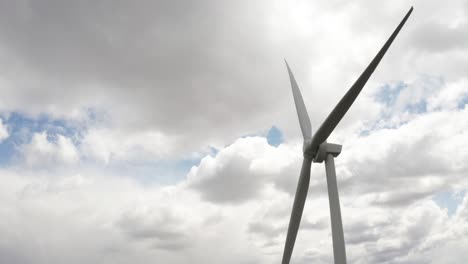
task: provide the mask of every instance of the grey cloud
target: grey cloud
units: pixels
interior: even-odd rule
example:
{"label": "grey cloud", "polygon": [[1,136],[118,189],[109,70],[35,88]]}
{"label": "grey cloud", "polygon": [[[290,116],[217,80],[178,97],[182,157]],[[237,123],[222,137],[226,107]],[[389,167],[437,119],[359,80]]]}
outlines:
{"label": "grey cloud", "polygon": [[454,28],[447,25],[435,23],[429,23],[424,25],[420,25],[419,28],[415,29],[412,37],[412,41],[413,47],[427,52],[447,52],[452,51],[463,50],[468,43],[468,37],[465,33],[468,29],[468,24],[463,24],[459,26]]}
{"label": "grey cloud", "polygon": [[283,167],[288,167],[289,159],[285,153],[290,150],[287,149],[283,152],[281,147],[277,148],[270,146],[265,138],[257,137],[247,137],[239,139],[231,145],[223,149],[214,157],[208,156],[201,160],[200,164],[192,169],[188,175],[188,179],[187,183],[190,188],[198,191],[203,199],[212,202],[230,204],[239,204],[259,197],[262,193],[263,189],[283,172]]}
{"label": "grey cloud", "polygon": [[2,263],[21,264],[34,263],[34,261],[23,254],[20,250],[13,248],[4,247],[0,247],[0,262]]}
{"label": "grey cloud", "polygon": [[359,222],[359,223],[350,224],[346,224],[344,228],[345,228],[346,236],[346,243],[351,244],[349,245],[359,244],[367,242],[372,242],[376,241],[379,237],[378,235],[376,226],[368,223],[363,222]]}
{"label": "grey cloud", "polygon": [[346,243],[350,245],[361,244],[363,243],[374,242],[378,240],[379,236],[376,232],[375,230],[370,230],[361,232],[358,234],[350,235],[347,231]]}
{"label": "grey cloud", "polygon": [[[388,222],[384,222],[376,224],[367,224],[355,230],[371,231],[367,234],[373,234],[370,240],[366,241],[361,246],[367,251],[368,261],[379,263],[421,263],[416,260],[423,255],[423,251],[428,250],[421,247],[437,230],[435,227],[439,225],[444,217],[442,210],[433,204],[427,202],[411,206],[403,210],[395,210],[391,212]],[[415,258],[411,253],[419,252]]]}
{"label": "grey cloud", "polygon": [[[292,196],[294,195],[297,187],[298,178],[301,167],[301,160],[297,160],[288,166],[283,169],[274,180],[274,184],[277,189],[288,193]],[[312,170],[311,177],[316,177],[316,172],[315,167],[316,166],[312,165]],[[311,185],[313,186],[314,184],[312,181]]]}
{"label": "grey cloud", "polygon": [[266,218],[264,222],[253,222],[249,224],[248,228],[248,232],[256,234],[261,235],[267,238],[273,238],[283,234],[286,230],[286,226],[282,225],[280,226],[276,226],[267,222]]}
{"label": "grey cloud", "polygon": [[329,263],[333,262],[331,254],[327,254],[321,250],[317,249],[310,249],[306,251],[304,255],[299,258],[295,263],[303,264],[310,263],[317,263],[322,264]]}
{"label": "grey cloud", "polygon": [[[259,235],[265,238],[269,239],[273,239],[285,234],[287,230],[287,222],[283,221],[279,225],[273,218],[269,218],[265,216],[261,221],[254,221],[249,223],[248,228],[248,232],[254,234]],[[317,221],[312,221],[307,219],[303,219],[300,226],[301,230],[322,230],[328,227],[327,219],[321,219]]]}
{"label": "grey cloud", "polygon": [[[10,80],[13,87],[21,87],[21,93],[12,95],[3,110],[30,111],[34,113],[43,112],[51,105],[63,112],[70,111],[75,107],[95,107],[110,111],[115,123],[124,129],[153,129],[193,139],[206,139],[219,134],[230,134],[231,139],[244,133],[270,126],[272,120],[260,121],[265,125],[257,126],[248,116],[264,115],[272,110],[275,104],[288,90],[279,87],[277,79],[267,78],[274,72],[284,72],[281,52],[277,55],[268,39],[269,30],[264,21],[262,3],[249,4],[249,9],[244,9],[245,3],[222,3],[215,1],[199,1],[195,4],[175,1],[105,1],[97,3],[90,1],[75,2],[65,1],[18,1],[0,6],[0,45],[6,58],[0,67],[5,70],[4,77]],[[264,93],[265,86],[270,88],[271,93]]]}
{"label": "grey cloud", "polygon": [[[1,111],[17,110],[36,114],[56,108],[60,115],[77,107],[99,107],[112,116],[113,126],[125,130],[159,130],[177,137],[181,146],[193,149],[211,144],[228,142],[234,137],[271,126],[272,121],[284,124],[289,132],[299,133],[282,57],[291,58],[313,118],[322,117],[341,92],[326,76],[341,83],[357,71],[357,66],[367,54],[376,29],[381,30],[381,22],[401,11],[400,6],[373,4],[383,11],[379,13],[365,4],[354,10],[365,17],[355,14],[349,19],[370,25],[355,31],[350,22],[340,45],[334,46],[330,38],[307,29],[326,25],[332,36],[343,36],[330,21],[349,22],[348,18],[336,20],[349,10],[344,9],[302,29],[293,25],[314,16],[302,5],[305,16],[294,16],[293,23],[284,23],[285,31],[271,31],[270,23],[282,24],[284,18],[269,10],[271,2],[246,2],[224,3],[206,1],[193,3],[168,2],[120,2],[6,1],[0,3],[0,29]],[[392,224],[370,223],[347,227],[351,248],[361,249],[355,263],[417,263],[410,254],[426,254],[418,248],[427,238],[436,238],[435,225],[442,229],[454,226],[450,222],[428,223],[431,214],[402,219],[401,210],[429,197],[436,190],[466,185],[466,125],[466,112],[449,112],[443,119],[456,121],[446,124],[447,134],[437,134],[437,122],[411,128],[413,135],[423,135],[413,140],[405,140],[408,134],[398,134],[398,129],[374,142],[361,138],[337,159],[343,204],[354,203],[353,198],[373,198],[365,205],[384,208],[382,215],[390,218]],[[195,242],[189,231],[221,223],[216,217],[199,225],[186,225],[185,220],[166,211],[155,211],[153,215],[127,213],[117,216],[116,230],[102,229],[115,220],[113,207],[125,202],[123,189],[132,197],[147,196],[147,189],[127,190],[128,184],[116,192],[111,178],[99,183],[100,188],[91,189],[69,196],[75,190],[67,185],[32,185],[17,183],[26,191],[21,195],[37,202],[26,206],[15,198],[5,200],[2,223],[2,233],[29,228],[39,235],[56,263],[94,263],[116,263],[116,259],[123,255],[122,263],[151,261],[163,259],[168,263],[187,263],[178,259],[178,251],[188,250]],[[206,200],[218,203],[266,202],[258,197],[264,187],[271,183],[278,189],[292,194],[297,180],[298,167],[295,161],[271,174],[251,170],[252,157],[235,157],[214,170],[215,176],[208,174],[187,184]],[[466,58],[459,54],[447,54],[439,60],[437,54],[443,50],[461,49],[459,45],[437,40],[434,35],[407,34],[402,36],[400,47],[414,47],[391,50],[398,56],[388,57],[382,67],[392,68],[384,78],[401,78],[401,71],[411,78],[415,72],[428,72],[453,78],[466,75]],[[277,237],[285,226],[289,211],[283,208],[261,215],[275,223],[263,221],[251,222],[242,206],[227,206],[225,210],[239,218],[247,231],[261,237]],[[0,249],[0,257],[7,261],[28,262],[17,255],[37,257],[36,263],[50,263],[30,236],[14,236],[19,242],[17,251],[7,248]],[[225,263],[250,263],[252,248],[240,233],[227,248],[232,252],[220,251],[218,257],[236,256]],[[313,241],[296,263],[330,263],[330,248]],[[326,194],[323,165],[313,166],[322,173],[313,173],[310,200]],[[321,230],[328,222],[322,218],[304,221],[304,229]],[[200,249],[218,246],[226,237],[204,240]],[[419,27],[409,25],[408,32],[429,32],[431,24],[426,21]],[[384,144],[393,144],[374,159],[367,153]],[[432,1],[433,6],[424,12],[416,6],[421,18],[440,10]],[[465,44],[465,38],[453,35],[456,30],[438,33]],[[360,38],[359,49],[344,50],[344,45]],[[279,36],[297,30],[314,37]],[[194,263],[208,263],[200,251],[195,253]],[[466,210],[459,212],[460,227],[466,225]],[[446,251],[458,256],[465,254],[462,247]],[[173,206],[180,208],[187,202],[200,202],[181,199]],[[9,211],[25,213],[20,221]],[[453,11],[449,5],[440,5],[446,14]],[[353,5],[335,2],[330,6],[348,7]],[[2,196],[12,189],[3,184]],[[467,231],[459,228],[449,231],[461,234]],[[41,199],[39,193],[54,190]],[[76,255],[76,248],[89,254]],[[345,122],[355,122],[351,114]],[[68,243],[57,243],[55,236]],[[100,205],[95,201],[110,200]],[[103,218],[95,223],[95,215]],[[11,229],[9,222],[19,225]],[[226,229],[239,230],[237,225]],[[32,224],[27,219],[39,219]],[[126,239],[119,241],[122,232]],[[376,82],[383,80],[376,74]],[[319,49],[330,44],[330,49]],[[283,191],[272,195],[284,195]]]}
{"label": "grey cloud", "polygon": [[[462,17],[468,16],[468,9],[465,1],[453,1],[450,6],[441,4],[436,1],[421,1],[415,4],[418,14],[415,13],[415,19],[408,35],[409,40],[407,43],[409,48],[414,49],[415,52],[419,52],[424,55],[437,55],[445,54],[447,55],[452,52],[462,51],[468,42],[468,39],[465,33],[468,25]],[[435,9],[437,7],[438,13],[432,12],[433,15],[428,15],[430,11]]]}
{"label": "grey cloud", "polygon": [[373,204],[382,206],[399,207],[406,207],[410,205],[414,202],[433,195],[436,191],[441,189],[441,186],[435,186],[429,189],[423,189],[425,188],[417,185],[420,184],[416,181],[410,181],[406,180],[404,184],[408,184],[414,188],[405,188],[402,190],[391,190],[386,192],[384,191],[375,195],[377,197],[370,203]]}
{"label": "grey cloud", "polygon": [[310,219],[305,219],[302,221],[301,222],[301,227],[302,229],[317,230],[322,230],[330,226],[328,224],[328,219],[323,219],[323,218],[316,221],[308,220]]}
{"label": "grey cloud", "polygon": [[123,214],[117,225],[118,225],[127,236],[136,241],[149,241],[156,248],[170,250],[180,250],[190,246],[192,242],[193,242],[185,228],[186,223],[181,219],[177,217],[167,208],[160,208],[160,210],[154,211],[147,214],[141,214],[129,212]]}
{"label": "grey cloud", "polygon": [[[115,127],[124,130],[155,130],[180,137],[177,144],[185,151],[196,151],[208,145],[224,145],[239,136],[258,131],[277,123],[288,134],[296,133],[297,121],[291,119],[294,114],[283,57],[291,58],[291,64],[301,82],[305,99],[322,97],[309,105],[312,120],[321,119],[336,100],[335,92],[342,95],[344,83],[362,69],[352,56],[341,71],[334,66],[342,64],[341,59],[332,59],[337,50],[326,44],[341,38],[340,32],[330,32],[330,39],[317,38],[324,28],[316,20],[324,4],[314,7],[302,2],[301,7],[312,12],[301,19],[311,24],[304,34],[288,8],[280,9],[284,3],[273,5],[269,1],[241,2],[197,1],[197,4],[177,1],[79,1],[30,1],[0,2],[0,49],[3,58],[0,68],[4,70],[2,75],[8,82],[1,111],[22,111],[34,114],[51,111],[64,115],[80,108],[96,108],[109,114]],[[353,8],[350,4],[340,7],[334,17],[340,19],[343,12]],[[307,88],[329,86],[326,91]],[[369,23],[357,15],[352,17]],[[350,25],[340,20],[344,28]],[[353,40],[359,47],[359,37]],[[346,28],[353,32],[355,28]]]}
{"label": "grey cloud", "polygon": [[224,203],[237,203],[246,201],[258,195],[259,191],[265,182],[256,174],[249,170],[250,160],[242,157],[235,157],[220,167],[216,169],[208,175],[196,175],[202,179],[194,181],[191,185],[192,188],[199,190],[202,197],[209,201]]}
{"label": "grey cloud", "polygon": [[[359,137],[357,145],[352,146],[353,149],[343,153],[344,164],[339,166],[339,170],[348,175],[342,189],[345,194],[356,193],[366,193],[374,195],[374,203],[390,206],[407,206],[413,202],[432,195],[439,190],[453,187],[458,180],[461,172],[466,170],[466,166],[462,165],[458,168],[453,165],[458,163],[448,157],[455,147],[460,158],[468,155],[459,146],[451,145],[454,140],[458,139],[459,144],[464,145],[462,137],[464,132],[455,132],[466,125],[464,121],[464,111],[440,113],[435,112],[423,115],[397,129],[385,129],[377,131],[366,137]],[[455,119],[461,118],[456,122],[457,130],[453,130],[455,123],[444,123],[448,114]],[[446,137],[448,131],[453,131],[453,136]],[[352,153],[365,152],[361,157]],[[386,144],[384,149],[374,144]],[[386,142],[377,142],[384,139]],[[407,133],[413,131],[412,135]],[[447,181],[450,177],[451,181]]]}

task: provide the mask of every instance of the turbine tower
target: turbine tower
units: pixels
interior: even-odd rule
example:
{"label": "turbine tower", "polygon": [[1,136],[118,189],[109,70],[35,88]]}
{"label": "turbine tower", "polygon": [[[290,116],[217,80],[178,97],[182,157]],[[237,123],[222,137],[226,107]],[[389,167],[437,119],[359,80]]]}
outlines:
{"label": "turbine tower", "polygon": [[303,99],[293,74],[287,62],[286,63],[291,83],[293,96],[304,141],[303,148],[304,157],[293,205],[283,255],[282,264],[289,264],[298,231],[309,186],[311,163],[313,162],[318,163],[325,162],[331,221],[334,262],[336,264],[346,264],[346,255],[337,183],[335,170],[334,159],[341,153],[342,145],[327,143],[326,141],[329,136],[349,109],[372,74],[413,10],[412,6],[403,19],[375,57],[361,75],[335,107],[312,137],[312,132],[311,125]]}

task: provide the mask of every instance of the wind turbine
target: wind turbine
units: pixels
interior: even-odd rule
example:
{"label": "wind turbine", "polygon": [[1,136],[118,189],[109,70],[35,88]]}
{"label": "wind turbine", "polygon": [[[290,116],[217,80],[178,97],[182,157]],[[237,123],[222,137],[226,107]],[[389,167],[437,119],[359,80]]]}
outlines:
{"label": "wind turbine", "polygon": [[287,62],[286,63],[291,83],[293,96],[304,141],[303,146],[303,151],[304,157],[296,192],[292,210],[283,254],[282,264],[289,264],[299,227],[308,190],[310,178],[310,171],[312,162],[318,163],[325,162],[330,211],[334,260],[335,264],[346,264],[346,255],[337,183],[335,170],[334,159],[341,153],[342,145],[327,143],[326,140],[349,109],[386,52],[414,9],[412,6],[408,12],[378,53],[365,70],[331,112],[312,137],[312,132],[311,125],[303,99],[293,74]]}

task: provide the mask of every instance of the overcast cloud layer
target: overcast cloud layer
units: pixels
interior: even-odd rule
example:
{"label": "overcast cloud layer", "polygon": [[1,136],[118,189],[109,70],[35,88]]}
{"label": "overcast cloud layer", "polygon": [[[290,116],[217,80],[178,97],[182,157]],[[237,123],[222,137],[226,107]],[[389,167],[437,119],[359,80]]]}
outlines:
{"label": "overcast cloud layer", "polygon": [[[439,1],[235,1],[231,2],[211,1],[0,1],[0,235],[0,263],[201,263],[263,264],[280,262],[294,193],[300,169],[302,141],[283,59],[287,59],[301,88],[314,130],[367,65],[411,6],[416,9],[350,111],[331,136],[330,141],[344,145],[336,164],[349,263],[457,264],[468,258],[468,75],[468,3],[458,0],[446,4]],[[332,263],[331,230],[323,164],[313,164],[309,195],[291,263]]]}

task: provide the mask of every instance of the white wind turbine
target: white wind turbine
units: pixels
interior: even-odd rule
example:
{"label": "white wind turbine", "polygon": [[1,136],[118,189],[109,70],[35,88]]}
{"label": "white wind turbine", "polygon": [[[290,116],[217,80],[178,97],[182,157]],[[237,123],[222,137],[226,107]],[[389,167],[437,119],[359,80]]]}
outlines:
{"label": "white wind turbine", "polygon": [[287,234],[283,255],[282,264],[289,264],[298,231],[309,186],[311,163],[314,162],[318,163],[325,162],[331,220],[332,236],[334,259],[335,264],[346,264],[346,255],[338,191],[334,162],[334,158],[340,154],[342,147],[341,145],[327,143],[326,140],[349,109],[397,35],[403,26],[413,10],[412,6],[406,15],[378,53],[361,75],[335,107],[312,137],[311,125],[302,96],[295,79],[289,66],[286,61],[293,94],[300,125],[304,139],[303,149],[304,157],[294,201]]}

